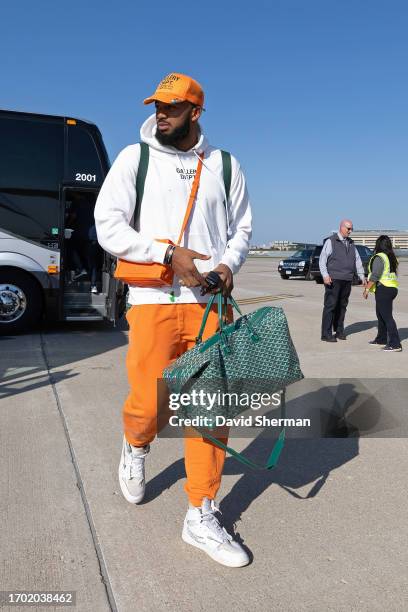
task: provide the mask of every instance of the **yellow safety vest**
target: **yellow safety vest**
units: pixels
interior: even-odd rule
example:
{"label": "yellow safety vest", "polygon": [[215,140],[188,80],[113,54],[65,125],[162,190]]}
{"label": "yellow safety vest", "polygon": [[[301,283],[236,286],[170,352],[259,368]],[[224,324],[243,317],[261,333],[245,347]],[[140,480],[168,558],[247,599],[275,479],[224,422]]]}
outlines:
{"label": "yellow safety vest", "polygon": [[[388,256],[384,253],[380,252],[370,258],[368,269],[369,275],[368,280],[370,280],[371,272],[371,265],[373,260],[375,256],[379,256],[383,261],[384,265],[384,269],[381,277],[378,282],[387,287],[391,287],[398,288],[399,285],[396,272],[390,272],[390,264]],[[375,292],[376,288],[376,283],[370,288],[370,292]]]}

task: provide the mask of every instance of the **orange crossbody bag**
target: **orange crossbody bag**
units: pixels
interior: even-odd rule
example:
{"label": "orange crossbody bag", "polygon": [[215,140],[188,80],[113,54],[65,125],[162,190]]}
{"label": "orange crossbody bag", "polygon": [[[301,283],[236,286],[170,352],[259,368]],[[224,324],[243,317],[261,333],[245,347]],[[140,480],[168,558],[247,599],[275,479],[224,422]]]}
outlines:
{"label": "orange crossbody bag", "polygon": [[[130,262],[123,259],[118,259],[114,277],[128,284],[143,287],[150,287],[169,286],[173,285],[174,273],[170,265],[162,264],[154,262],[144,263],[140,263]],[[170,239],[155,239],[159,242],[163,242],[175,246],[180,246],[181,240],[190,217],[196,197],[199,185],[202,166],[202,156],[201,154],[198,164],[181,229],[176,245]],[[144,181],[147,169],[146,154],[146,148],[142,172],[144,172],[144,176],[142,180]],[[137,202],[141,200],[140,193],[138,192]],[[136,209],[135,214],[139,213]],[[135,209],[139,208],[137,204]],[[136,183],[136,190],[138,186]]]}

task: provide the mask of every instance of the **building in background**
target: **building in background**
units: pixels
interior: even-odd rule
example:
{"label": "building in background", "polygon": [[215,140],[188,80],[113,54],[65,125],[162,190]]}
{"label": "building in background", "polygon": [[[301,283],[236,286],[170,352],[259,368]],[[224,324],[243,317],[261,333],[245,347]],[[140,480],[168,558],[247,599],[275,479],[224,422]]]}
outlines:
{"label": "building in background", "polygon": [[394,249],[408,249],[408,230],[395,230],[389,229],[367,230],[360,230],[356,229],[352,234],[352,238],[355,243],[364,245],[372,249],[375,245],[376,239],[381,235],[388,235],[390,238]]}
{"label": "building in background", "polygon": [[313,248],[317,245],[314,243],[299,242],[295,242],[284,240],[276,240],[271,243],[270,248],[274,250],[287,251],[294,251],[302,249],[308,249]]}
{"label": "building in background", "polygon": [[[379,236],[384,234],[389,236],[392,242],[393,248],[397,250],[408,250],[408,230],[383,229],[365,230],[360,230],[356,229],[351,235],[354,242],[368,247],[373,250],[376,241]],[[266,244],[256,245],[254,244],[250,246],[250,254],[254,254],[260,251],[266,252],[275,251],[295,251],[303,249],[310,249],[315,247],[316,243],[301,242],[286,240],[275,240]],[[337,232],[333,230],[325,235],[321,243],[332,234]]]}

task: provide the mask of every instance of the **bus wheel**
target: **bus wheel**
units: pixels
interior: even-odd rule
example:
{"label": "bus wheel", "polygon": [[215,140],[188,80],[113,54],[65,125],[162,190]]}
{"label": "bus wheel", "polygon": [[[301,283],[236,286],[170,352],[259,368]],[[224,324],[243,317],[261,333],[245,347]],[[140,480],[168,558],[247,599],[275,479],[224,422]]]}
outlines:
{"label": "bus wheel", "polygon": [[32,327],[38,322],[43,310],[43,298],[41,289],[35,279],[25,272],[14,269],[0,270],[0,334],[5,335],[24,331]]}

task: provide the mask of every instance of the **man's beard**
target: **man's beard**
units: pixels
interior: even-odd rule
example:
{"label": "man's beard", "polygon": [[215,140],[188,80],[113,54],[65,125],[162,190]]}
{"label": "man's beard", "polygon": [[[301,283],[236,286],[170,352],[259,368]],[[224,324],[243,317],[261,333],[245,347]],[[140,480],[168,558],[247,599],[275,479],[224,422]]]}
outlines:
{"label": "man's beard", "polygon": [[189,135],[191,125],[190,118],[186,116],[186,119],[182,125],[177,128],[175,128],[173,132],[169,134],[161,133],[157,127],[155,136],[159,143],[164,146],[172,146],[177,147],[177,145]]}

